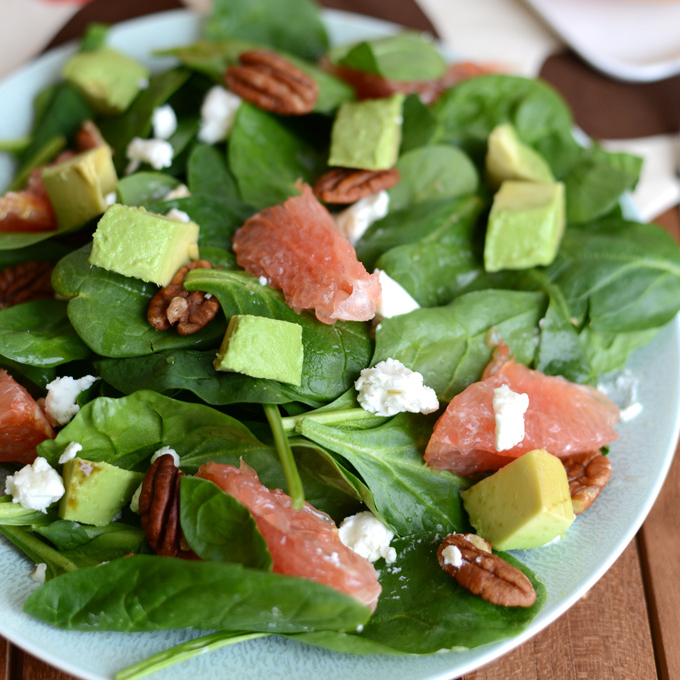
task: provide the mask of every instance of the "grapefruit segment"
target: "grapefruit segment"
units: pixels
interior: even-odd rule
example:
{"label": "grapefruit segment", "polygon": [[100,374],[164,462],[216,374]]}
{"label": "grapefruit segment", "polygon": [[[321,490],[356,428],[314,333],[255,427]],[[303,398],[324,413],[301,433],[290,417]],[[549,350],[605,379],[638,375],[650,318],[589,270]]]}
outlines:
{"label": "grapefruit segment", "polygon": [[38,405],[25,388],[20,385],[5,371],[0,368],[0,462],[16,462],[24,464],[32,463],[36,456],[36,446],[46,439],[55,437],[55,431]]}
{"label": "grapefruit segment", "polygon": [[365,268],[357,259],[355,250],[346,238],[339,233],[329,212],[318,201],[308,185],[298,184],[301,195],[290,198],[283,204],[267,208],[248,219],[235,235],[233,243],[238,265],[254,276],[265,276],[271,285],[282,290],[288,305],[298,312],[305,309],[313,309],[320,321],[330,324],[338,320],[366,321],[373,318],[380,296],[380,286],[377,274],[369,275]]}
{"label": "grapefruit segment", "polygon": [[[559,376],[552,377],[514,362],[510,357],[507,346],[501,342],[483,375],[482,380],[471,385],[453,399],[437,422],[425,453],[425,462],[435,468],[466,476],[497,470],[524,453],[536,449],[544,449],[559,457],[599,449],[619,437],[613,428],[619,417],[618,408],[610,399],[591,386],[574,384]],[[495,415],[493,407],[494,389],[506,384],[513,392],[529,395],[529,405],[524,417],[525,435],[520,443],[500,453],[495,449]]]}
{"label": "grapefruit segment", "polygon": [[368,560],[355,553],[341,542],[334,521],[326,514],[317,510],[307,503],[302,510],[293,510],[290,497],[280,489],[272,490],[261,484],[255,471],[242,461],[240,469],[230,465],[210,462],[201,466],[196,476],[213,482],[244,505],[251,512],[272,556],[274,572],[282,574],[302,577],[322,583],[353,597],[374,610],[381,590],[374,567]]}

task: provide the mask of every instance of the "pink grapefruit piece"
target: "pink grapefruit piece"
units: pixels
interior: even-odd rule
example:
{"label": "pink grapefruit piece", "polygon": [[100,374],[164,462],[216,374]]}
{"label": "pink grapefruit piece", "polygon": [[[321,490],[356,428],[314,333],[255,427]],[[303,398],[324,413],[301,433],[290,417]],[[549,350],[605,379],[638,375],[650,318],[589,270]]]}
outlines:
{"label": "pink grapefruit piece", "polygon": [[362,263],[358,261],[354,248],[336,228],[332,217],[326,208],[317,201],[309,185],[297,183],[302,195],[289,198],[285,203],[265,209],[248,219],[235,234],[233,243],[238,265],[254,276],[265,277],[272,286],[282,290],[288,305],[298,312],[305,309],[312,309],[320,321],[331,324],[338,320],[368,321],[374,317],[381,293],[377,274],[369,275]]}
{"label": "pink grapefruit piece", "polygon": [[0,461],[7,462],[16,462],[24,464],[32,463],[36,456],[36,446],[44,440],[55,437],[55,431],[38,405],[25,388],[17,383],[6,371],[0,369]]}
{"label": "pink grapefruit piece", "polygon": [[307,502],[302,510],[293,510],[290,497],[280,489],[271,490],[260,483],[256,472],[242,461],[240,469],[230,465],[209,462],[201,466],[196,476],[213,482],[244,505],[251,512],[272,556],[273,572],[305,578],[322,583],[353,597],[374,610],[381,590],[376,571],[370,562],[347,547],[340,541],[336,525],[327,514],[317,510]]}
{"label": "pink grapefruit piece", "polygon": [[[485,372],[481,381],[472,384],[454,398],[437,422],[425,453],[425,462],[435,468],[467,477],[496,470],[528,451],[541,448],[558,457],[597,450],[619,437],[613,428],[619,417],[619,410],[612,401],[593,387],[574,383],[558,376],[550,376],[516,363],[510,358],[507,346],[501,342]],[[506,384],[513,392],[529,395],[529,406],[524,416],[525,438],[512,448],[498,452],[495,447],[495,415],[493,407],[494,389]]]}

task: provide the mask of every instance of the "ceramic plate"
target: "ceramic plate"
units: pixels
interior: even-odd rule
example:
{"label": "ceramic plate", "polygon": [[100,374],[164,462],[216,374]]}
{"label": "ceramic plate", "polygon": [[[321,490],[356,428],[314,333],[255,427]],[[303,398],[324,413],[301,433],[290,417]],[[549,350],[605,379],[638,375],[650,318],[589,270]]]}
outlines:
{"label": "ceramic plate", "polygon": [[576,52],[596,68],[616,78],[624,80],[645,82],[663,79],[680,73],[680,3],[653,0],[525,0]]}
{"label": "ceramic plate", "polygon": [[[232,678],[242,680],[296,680],[303,677],[345,680],[444,680],[470,672],[509,651],[551,623],[581,597],[613,563],[639,529],[661,487],[671,461],[678,432],[680,369],[680,325],[677,319],[631,360],[630,369],[641,378],[638,397],[644,408],[640,416],[620,426],[620,439],[610,447],[615,474],[593,510],[578,518],[561,542],[516,555],[539,575],[547,587],[548,599],[542,611],[523,634],[510,640],[464,652],[444,653],[421,657],[356,656],[334,653],[278,638],[257,640],[222,649],[160,672],[159,680]],[[170,632],[136,634],[64,632],[22,614],[22,604],[36,585],[29,577],[34,566],[0,537],[0,633],[36,656],[76,676],[94,680],[107,679],[126,666],[202,633]],[[158,70],[170,66],[169,60],[147,57],[150,51],[192,42],[200,35],[201,19],[181,10],[138,19],[113,28],[110,43]],[[0,84],[0,139],[18,137],[28,132],[33,96],[44,86],[58,78],[61,66],[72,49],[66,46],[44,56]],[[325,13],[333,42],[342,43],[390,33],[398,27],[387,23],[342,12]],[[0,188],[8,184],[12,167],[4,156],[0,160]]]}

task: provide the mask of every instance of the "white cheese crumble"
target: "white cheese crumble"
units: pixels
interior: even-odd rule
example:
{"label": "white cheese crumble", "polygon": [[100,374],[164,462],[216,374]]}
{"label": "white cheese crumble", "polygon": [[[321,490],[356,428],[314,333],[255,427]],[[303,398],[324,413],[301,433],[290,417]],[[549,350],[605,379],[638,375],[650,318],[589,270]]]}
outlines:
{"label": "white cheese crumble", "polygon": [[138,137],[134,137],[127,147],[126,152],[126,157],[131,161],[126,169],[126,174],[130,174],[136,170],[142,162],[147,163],[157,170],[171,166],[174,152],[170,143],[164,140],[156,139],[142,139]]}
{"label": "white cheese crumble", "polygon": [[160,457],[167,454],[171,455],[173,459],[175,466],[179,467],[180,460],[179,456],[175,450],[169,446],[164,446],[158,450],[151,456],[150,463],[152,464]]}
{"label": "white cheese crumble", "polygon": [[81,460],[78,462],[78,466],[81,472],[87,477],[92,473],[93,467],[92,461]]}
{"label": "white cheese crumble", "polygon": [[637,378],[629,369],[628,369],[608,375],[602,378],[598,383],[598,390],[605,394],[616,404],[620,411],[620,420],[626,422],[636,417],[643,409],[642,404],[638,401],[637,392],[639,382]]}
{"label": "white cheese crumble", "polygon": [[191,222],[190,216],[185,212],[175,208],[171,208],[165,215],[166,218],[183,223],[187,223]]}
{"label": "white cheese crumble", "polygon": [[396,559],[396,550],[389,545],[394,536],[393,532],[370,512],[365,511],[348,517],[343,520],[338,529],[341,542],[358,554],[372,562],[384,557],[387,564],[393,563]]}
{"label": "white cheese crumble", "polygon": [[117,195],[115,191],[114,192],[108,193],[105,197],[105,201],[107,206],[115,204],[117,201]]}
{"label": "white cheese crumble", "polygon": [[404,411],[427,414],[436,411],[439,406],[437,398],[433,389],[424,385],[422,375],[407,368],[400,361],[390,358],[380,362],[373,367],[362,370],[359,379],[355,382],[355,386],[358,391],[358,400],[361,406],[366,410],[381,416],[391,416]]}
{"label": "white cheese crumble", "polygon": [[45,583],[47,566],[46,563],[37,563],[34,570],[31,575],[31,579],[37,582],[41,583]]}
{"label": "white cheese crumble", "polygon": [[70,442],[66,447],[61,455],[58,460],[59,464],[64,464],[75,457],[83,449],[82,445],[76,442]]}
{"label": "white cheese crumble", "polygon": [[260,276],[258,280],[261,285],[264,286],[269,285],[269,281],[267,277],[265,276]]}
{"label": "white cheese crumble", "polygon": [[510,449],[521,442],[525,437],[524,422],[524,415],[529,405],[529,395],[514,393],[506,384],[501,387],[494,389],[493,406],[495,417],[495,447],[497,451],[501,451]]}
{"label": "white cheese crumble", "polygon": [[155,139],[166,140],[173,135],[177,128],[177,120],[176,115],[173,109],[169,104],[154,108],[152,116],[152,123]]}
{"label": "white cheese crumble", "polygon": [[61,426],[70,422],[80,409],[76,401],[80,393],[91,387],[98,378],[88,375],[78,379],[68,376],[57,378],[46,386],[48,391],[45,401],[45,412],[52,423]]}
{"label": "white cheese crumble", "polygon": [[462,566],[463,562],[462,554],[457,546],[453,545],[448,545],[442,552],[441,554],[444,559],[444,564],[450,565],[458,568]]}
{"label": "white cheese crumble", "polygon": [[7,478],[5,484],[5,493],[13,496],[13,502],[21,504],[24,508],[39,511],[46,513],[48,506],[60,499],[65,492],[62,478],[49,464],[45,458],[37,457],[33,463],[25,466],[15,474]]}
{"label": "white cheese crumble", "polygon": [[209,90],[206,95],[201,107],[201,118],[198,139],[206,144],[214,144],[226,140],[232,130],[236,114],[242,102],[240,97],[217,84]]}
{"label": "white cheese crumble", "polygon": [[385,272],[379,269],[375,269],[374,273],[378,274],[379,281],[381,288],[381,297],[376,309],[375,319],[379,321],[383,319],[407,313],[421,307],[414,299],[398,282],[393,279]]}
{"label": "white cheese crumble", "polygon": [[334,216],[335,223],[338,230],[354,245],[373,223],[387,215],[389,207],[389,195],[386,190],[382,190],[358,201]]}
{"label": "white cheese crumble", "polygon": [[177,199],[190,197],[191,193],[189,189],[185,184],[181,183],[173,189],[166,194],[162,199],[164,201],[168,201]]}

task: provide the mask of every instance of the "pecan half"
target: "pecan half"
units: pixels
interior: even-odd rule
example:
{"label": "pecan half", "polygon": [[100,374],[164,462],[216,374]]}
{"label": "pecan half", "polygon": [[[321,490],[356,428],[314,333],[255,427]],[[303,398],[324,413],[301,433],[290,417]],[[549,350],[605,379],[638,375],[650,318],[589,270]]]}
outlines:
{"label": "pecan half", "polygon": [[212,268],[211,263],[205,260],[198,260],[183,267],[175,274],[169,285],[159,290],[151,300],[147,312],[147,321],[157,330],[166,330],[175,324],[180,335],[188,335],[198,332],[214,319],[219,310],[219,303],[216,298],[199,291],[190,292],[185,290],[183,285],[188,271],[199,268]]}
{"label": "pecan half", "polygon": [[570,455],[562,459],[567,475],[574,513],[577,515],[588,509],[598,496],[611,477],[612,470],[610,459],[598,451]]}
{"label": "pecan half", "polygon": [[181,533],[179,521],[179,503],[180,479],[183,474],[177,467],[171,454],[165,454],[158,457],[146,472],[142,485],[142,489],[139,499],[139,511],[141,524],[148,542],[155,554],[176,557],[180,552]]}
{"label": "pecan half", "polygon": [[15,266],[6,268],[0,272],[0,310],[25,302],[40,299],[45,299],[53,297],[54,293],[51,283],[52,266],[49,262],[29,261]]}
{"label": "pecan half", "polygon": [[[460,534],[451,534],[445,538],[438,550],[437,557],[441,568],[453,577],[463,587],[493,604],[511,607],[517,606],[528,607],[536,601],[536,593],[530,581],[521,571],[504,560],[500,556],[481,550]],[[445,551],[450,545],[454,548],[454,559],[450,559],[449,551]]]}
{"label": "pecan half", "polygon": [[327,203],[348,204],[393,186],[399,181],[400,177],[398,170],[394,168],[376,171],[342,168],[334,168],[319,178],[313,187],[313,191],[317,198]]}
{"label": "pecan half", "polygon": [[314,80],[278,54],[262,50],[254,50],[240,54],[240,65],[229,66],[225,74],[225,82],[228,88],[242,98],[265,110],[284,115],[302,115],[312,111],[318,98],[318,85]]}

